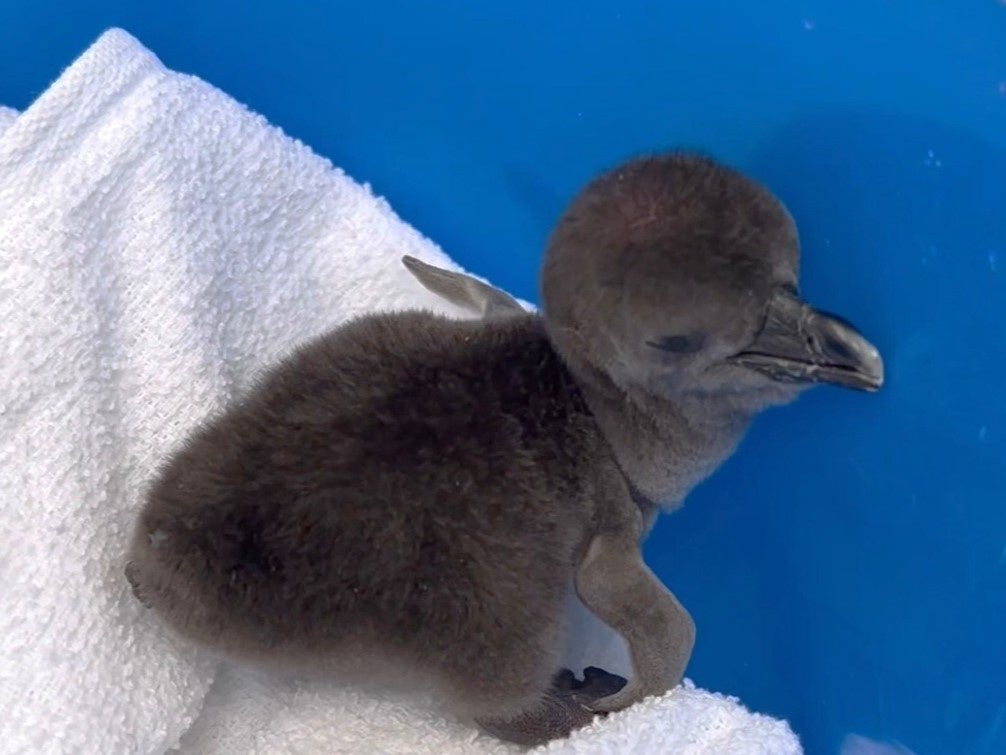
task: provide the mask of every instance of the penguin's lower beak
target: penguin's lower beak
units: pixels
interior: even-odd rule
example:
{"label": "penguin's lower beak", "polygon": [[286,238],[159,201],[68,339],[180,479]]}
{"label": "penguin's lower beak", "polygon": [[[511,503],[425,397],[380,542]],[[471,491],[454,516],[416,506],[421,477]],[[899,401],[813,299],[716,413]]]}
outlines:
{"label": "penguin's lower beak", "polygon": [[823,382],[860,390],[875,391],[882,386],[884,378],[883,362],[878,350],[844,319],[812,308],[788,290],[778,290],[771,300],[762,329],[748,348],[730,359],[734,363],[758,371],[777,381],[797,383]]}

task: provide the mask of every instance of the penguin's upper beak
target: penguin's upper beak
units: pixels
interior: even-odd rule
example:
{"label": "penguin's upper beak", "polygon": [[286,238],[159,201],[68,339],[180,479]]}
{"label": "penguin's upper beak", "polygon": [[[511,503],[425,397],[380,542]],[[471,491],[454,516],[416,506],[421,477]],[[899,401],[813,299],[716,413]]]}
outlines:
{"label": "penguin's upper beak", "polygon": [[771,299],[762,328],[752,345],[730,359],[735,363],[758,371],[779,382],[823,382],[866,391],[876,391],[882,386],[884,378],[883,362],[878,350],[849,323],[840,317],[812,308],[788,289],[778,289]]}

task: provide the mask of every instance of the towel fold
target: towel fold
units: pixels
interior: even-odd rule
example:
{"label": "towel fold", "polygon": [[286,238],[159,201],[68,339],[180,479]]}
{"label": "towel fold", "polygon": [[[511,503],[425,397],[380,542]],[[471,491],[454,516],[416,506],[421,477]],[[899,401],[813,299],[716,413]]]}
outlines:
{"label": "towel fold", "polygon": [[[197,423],[247,386],[258,371],[304,340],[368,310],[420,307],[463,316],[416,284],[398,260],[404,253],[457,270],[445,253],[397,217],[384,200],[200,79],[170,71],[121,29],[102,35],[24,114],[0,109],[0,487],[0,751],[42,753],[226,753],[505,752],[511,748],[433,714],[421,702],[369,695],[336,685],[284,682],[224,666],[166,633],[131,597],[122,575],[122,558],[133,519],[155,467]],[[747,712],[737,701],[686,686],[599,722],[548,749],[555,752],[799,753],[799,744],[786,723]],[[591,660],[599,665],[624,663],[624,647],[598,624],[579,623],[602,655]]]}
{"label": "towel fold", "polygon": [[0,105],[0,134],[1,136],[8,126],[12,124],[19,114],[16,110]]}

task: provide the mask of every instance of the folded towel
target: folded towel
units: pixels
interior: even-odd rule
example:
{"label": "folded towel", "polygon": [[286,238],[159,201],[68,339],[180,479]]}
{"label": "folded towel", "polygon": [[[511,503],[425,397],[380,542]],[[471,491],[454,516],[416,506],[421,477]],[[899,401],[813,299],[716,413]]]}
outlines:
{"label": "folded towel", "polygon": [[16,110],[0,105],[0,134],[1,136],[8,126],[12,124],[19,114]]}
{"label": "folded towel", "polygon": [[[197,423],[247,386],[259,370],[296,345],[355,314],[416,306],[463,316],[418,286],[399,261],[403,253],[458,270],[444,253],[397,217],[384,200],[214,88],[193,77],[171,72],[127,33],[115,29],[103,35],[26,112],[0,111],[0,582],[0,751],[43,753],[162,753],[178,747],[192,753],[410,752],[502,752],[511,749],[461,725],[440,719],[419,701],[371,695],[332,684],[286,682],[227,667],[170,635],[132,597],[122,576],[123,556],[133,518],[155,467]],[[800,746],[785,722],[749,713],[734,700],[685,685],[659,699],[650,699],[551,746],[553,752],[797,753]],[[594,620],[578,621],[577,661],[624,668],[624,646]]]}

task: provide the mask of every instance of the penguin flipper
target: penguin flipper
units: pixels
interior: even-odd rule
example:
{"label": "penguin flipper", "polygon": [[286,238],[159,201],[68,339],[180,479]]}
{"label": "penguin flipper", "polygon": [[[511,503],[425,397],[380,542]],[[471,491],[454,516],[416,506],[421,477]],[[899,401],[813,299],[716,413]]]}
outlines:
{"label": "penguin flipper", "polygon": [[409,255],[403,255],[402,260],[403,264],[424,287],[453,304],[478,312],[485,318],[524,313],[524,309],[517,300],[505,292],[469,275],[443,269],[429,264]]}
{"label": "penguin flipper", "polygon": [[[695,624],[690,614],[644,563],[638,544],[638,528],[630,528],[620,533],[601,533],[594,536],[576,574],[576,592],[586,607],[605,623],[620,633],[627,642],[634,671],[632,680],[613,693],[586,703],[595,712],[612,712],[625,708],[648,696],[665,694],[682,680],[695,643]],[[646,611],[640,612],[640,606],[646,606]]]}

